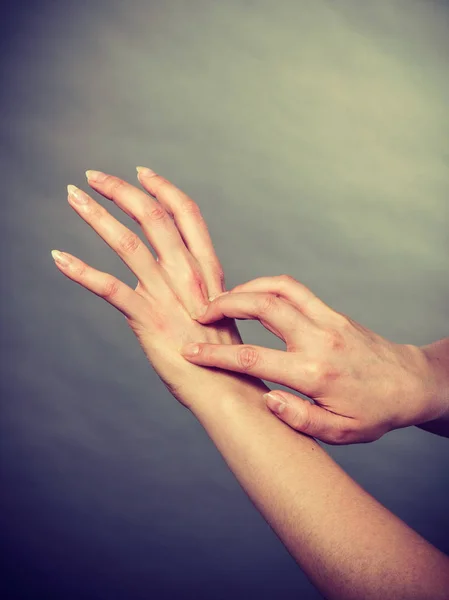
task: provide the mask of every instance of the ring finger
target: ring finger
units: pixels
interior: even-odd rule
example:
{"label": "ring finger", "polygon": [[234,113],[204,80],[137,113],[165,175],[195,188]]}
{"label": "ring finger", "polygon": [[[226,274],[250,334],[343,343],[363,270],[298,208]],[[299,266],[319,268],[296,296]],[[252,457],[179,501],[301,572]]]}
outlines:
{"label": "ring finger", "polygon": [[220,262],[215,252],[207,226],[198,205],[185,193],[163,177],[144,167],[137,167],[139,180],[142,185],[165,209],[172,217],[188,251],[197,260],[205,280],[209,296],[215,297],[225,289],[224,273]]}
{"label": "ring finger", "polygon": [[178,229],[163,205],[153,198],[120,178],[100,172],[90,170],[86,172],[89,185],[99,193],[113,202],[140,225],[146,237],[156,252],[158,259],[159,274],[180,300],[189,313],[194,314],[207,302],[208,293],[202,275],[195,260],[186,247]]}

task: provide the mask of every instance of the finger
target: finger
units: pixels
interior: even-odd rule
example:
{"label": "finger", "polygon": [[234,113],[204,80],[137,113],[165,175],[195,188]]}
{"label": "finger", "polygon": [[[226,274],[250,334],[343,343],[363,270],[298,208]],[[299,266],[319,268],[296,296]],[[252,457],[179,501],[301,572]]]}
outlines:
{"label": "finger", "polygon": [[[253,345],[224,345],[216,344],[196,343],[186,345],[181,349],[181,353],[188,361],[199,365],[216,367],[246,374],[294,388],[307,395],[311,395],[317,388],[318,379],[318,368],[312,364],[306,364],[299,366],[297,357],[292,353],[270,349]],[[198,347],[198,353],[191,354],[194,347]]]}
{"label": "finger", "polygon": [[186,247],[175,224],[161,204],[143,192],[119,178],[96,171],[87,171],[88,184],[105,197],[111,199],[126,213],[139,223],[147,238],[158,255],[159,266],[163,266],[165,273],[161,271],[161,275],[191,315],[207,302],[207,291],[201,275]]}
{"label": "finger", "polygon": [[241,319],[257,319],[270,331],[285,341],[287,345],[293,347],[298,340],[300,335],[312,334],[318,331],[317,326],[288,302],[270,293],[231,292],[216,298],[208,305],[204,314],[197,318],[198,322],[208,324],[226,317]]}
{"label": "finger", "polygon": [[137,167],[138,178],[143,187],[163,205],[168,213],[172,215],[177,228],[181,235],[188,250],[197,260],[201,268],[208,291],[208,296],[214,296],[223,291],[225,286],[223,269],[214,249],[208,229],[199,207],[189,196],[163,177],[144,167]]}
{"label": "finger", "polygon": [[89,185],[99,193],[113,202],[140,225],[151,245],[155,250],[160,262],[179,262],[181,256],[187,256],[187,250],[175,225],[162,205],[140,190],[119,178],[96,171],[88,170],[86,174]]}
{"label": "finger", "polygon": [[132,319],[138,322],[142,320],[142,315],[148,313],[148,302],[133,290],[125,284],[111,275],[97,270],[91,267],[74,256],[64,252],[53,250],[52,255],[55,261],[56,266],[69,278],[105,300],[124,314],[127,318]]}
{"label": "finger", "polygon": [[230,292],[259,292],[276,294],[288,301],[311,320],[320,322],[327,325],[334,324],[337,317],[342,316],[331,308],[321,300],[307,287],[289,275],[281,275],[270,277],[261,277],[239,285],[233,288]]}
{"label": "finger", "polygon": [[110,213],[81,190],[72,185],[68,185],[68,200],[70,204],[83,220],[88,223],[105,242],[118,254],[125,264],[129,267],[146,289],[150,291],[157,283],[159,291],[161,283],[167,289],[167,285],[162,279],[159,266],[146,245],[142,242],[138,236],[113,217]]}
{"label": "finger", "polygon": [[278,418],[296,430],[319,439],[324,442],[332,445],[352,443],[356,439],[351,435],[353,426],[353,419],[338,415],[287,392],[275,390],[264,395],[267,406]]}

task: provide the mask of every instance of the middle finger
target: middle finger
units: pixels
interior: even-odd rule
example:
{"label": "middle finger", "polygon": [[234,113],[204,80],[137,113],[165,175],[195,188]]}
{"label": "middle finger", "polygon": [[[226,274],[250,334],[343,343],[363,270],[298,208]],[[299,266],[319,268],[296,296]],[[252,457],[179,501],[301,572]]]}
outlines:
{"label": "middle finger", "polygon": [[158,256],[166,263],[179,263],[181,257],[185,258],[187,254],[187,249],[175,225],[163,206],[151,197],[123,180],[117,177],[96,171],[88,170],[86,174],[89,185],[99,193],[112,201],[129,216],[139,224],[148,240]]}
{"label": "middle finger", "polygon": [[189,196],[165,178],[144,167],[137,167],[139,183],[160,203],[172,217],[187,249],[196,260],[199,265],[207,287],[208,295],[214,297],[225,290],[225,285],[223,269],[217,256],[206,224],[199,207]]}

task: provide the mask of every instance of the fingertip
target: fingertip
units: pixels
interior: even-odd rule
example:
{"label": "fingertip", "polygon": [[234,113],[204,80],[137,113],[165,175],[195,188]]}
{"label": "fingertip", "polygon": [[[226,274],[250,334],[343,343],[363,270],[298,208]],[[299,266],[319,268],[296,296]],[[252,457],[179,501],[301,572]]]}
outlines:
{"label": "fingertip", "polygon": [[150,176],[155,175],[155,172],[151,169],[147,167],[141,166],[136,166],[137,176],[149,177]]}
{"label": "fingertip", "polygon": [[191,358],[199,355],[200,349],[199,345],[195,343],[191,343],[181,348],[180,352],[183,356],[187,358]]}
{"label": "fingertip", "polygon": [[191,318],[198,321],[203,319],[208,311],[209,305],[206,306],[196,312],[191,313]]}
{"label": "fingertip", "polygon": [[272,392],[270,392],[263,395],[266,402],[268,408],[273,412],[279,415],[283,413],[287,405],[281,396]]}

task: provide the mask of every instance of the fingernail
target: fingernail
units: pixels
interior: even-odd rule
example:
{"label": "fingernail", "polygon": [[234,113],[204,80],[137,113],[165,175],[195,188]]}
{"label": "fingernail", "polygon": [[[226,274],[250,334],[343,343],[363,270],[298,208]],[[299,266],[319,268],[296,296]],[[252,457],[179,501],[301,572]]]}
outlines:
{"label": "fingernail", "polygon": [[85,173],[88,180],[90,181],[97,182],[99,183],[104,181],[107,177],[105,173],[93,170],[87,170]]}
{"label": "fingernail", "polygon": [[216,295],[217,296],[213,296],[209,297],[209,301],[212,301],[217,298],[224,295],[229,293],[229,291],[225,291],[221,293]]}
{"label": "fingernail", "polygon": [[67,188],[68,193],[71,200],[77,204],[82,205],[84,205],[88,203],[88,199],[87,195],[75,186],[73,185],[68,185]]}
{"label": "fingernail", "polygon": [[208,306],[206,306],[198,310],[198,312],[195,312],[191,313],[191,318],[195,320],[204,316],[206,313],[208,309]]}
{"label": "fingernail", "polygon": [[51,253],[52,256],[55,261],[56,262],[62,266],[68,266],[70,261],[67,258],[64,254],[57,250],[52,250]]}
{"label": "fingernail", "polygon": [[138,175],[147,176],[151,176],[156,174],[154,171],[146,167],[141,166],[137,166],[136,168]]}
{"label": "fingernail", "polygon": [[281,396],[273,392],[270,392],[263,395],[264,400],[265,399],[268,406],[274,413],[280,414],[285,410],[286,404]]}
{"label": "fingernail", "polygon": [[199,354],[199,346],[196,344],[187,344],[186,346],[181,349],[181,353],[185,356],[194,356]]}

